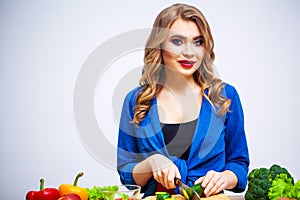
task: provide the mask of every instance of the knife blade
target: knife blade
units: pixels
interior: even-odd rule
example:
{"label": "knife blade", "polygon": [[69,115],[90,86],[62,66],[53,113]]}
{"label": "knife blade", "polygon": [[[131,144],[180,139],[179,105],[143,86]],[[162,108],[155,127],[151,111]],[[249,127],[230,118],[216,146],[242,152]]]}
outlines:
{"label": "knife blade", "polygon": [[[196,200],[201,200],[200,196],[194,189],[183,183],[182,183],[181,179],[180,179],[176,177],[175,177],[174,181],[175,183],[179,188],[180,194],[185,197],[185,198],[189,200],[189,199]],[[189,194],[190,190],[192,194],[192,195]],[[184,191],[185,189],[185,193]]]}

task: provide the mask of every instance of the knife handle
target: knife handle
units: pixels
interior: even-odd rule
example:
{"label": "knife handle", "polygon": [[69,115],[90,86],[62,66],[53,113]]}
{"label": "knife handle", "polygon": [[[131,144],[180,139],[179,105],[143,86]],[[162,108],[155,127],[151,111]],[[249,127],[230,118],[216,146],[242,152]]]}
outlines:
{"label": "knife handle", "polygon": [[175,177],[174,180],[175,185],[177,186],[181,184],[181,180],[179,178]]}

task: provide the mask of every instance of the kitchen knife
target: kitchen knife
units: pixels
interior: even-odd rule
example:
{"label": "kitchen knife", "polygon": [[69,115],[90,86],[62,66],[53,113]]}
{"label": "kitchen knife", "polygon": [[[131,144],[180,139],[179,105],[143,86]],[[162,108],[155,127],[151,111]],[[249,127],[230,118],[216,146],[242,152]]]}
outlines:
{"label": "kitchen knife", "polygon": [[[200,196],[194,189],[183,183],[181,181],[179,178],[175,177],[174,181],[175,183],[179,188],[180,194],[186,198],[186,199],[190,200],[190,197],[193,200],[201,200]],[[192,195],[190,195],[190,190],[191,192]]]}

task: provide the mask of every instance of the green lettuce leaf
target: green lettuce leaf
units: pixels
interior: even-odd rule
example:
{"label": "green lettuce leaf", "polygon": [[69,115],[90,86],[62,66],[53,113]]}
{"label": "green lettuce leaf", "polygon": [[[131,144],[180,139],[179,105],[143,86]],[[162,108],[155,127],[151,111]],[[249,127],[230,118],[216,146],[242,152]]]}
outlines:
{"label": "green lettuce leaf", "polygon": [[300,180],[298,180],[294,185],[289,192],[287,197],[292,198],[300,199]]}
{"label": "green lettuce leaf", "polygon": [[281,197],[288,197],[289,192],[290,192],[293,187],[293,179],[287,176],[289,175],[285,174],[280,174],[275,177],[275,178],[272,182],[272,184],[270,188],[269,189],[268,195],[270,199],[271,200],[276,200]]}

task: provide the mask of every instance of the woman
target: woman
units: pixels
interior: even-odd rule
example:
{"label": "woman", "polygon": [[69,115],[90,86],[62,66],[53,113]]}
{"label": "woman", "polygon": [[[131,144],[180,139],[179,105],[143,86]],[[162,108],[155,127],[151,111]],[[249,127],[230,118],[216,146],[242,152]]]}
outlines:
{"label": "woman", "polygon": [[203,193],[207,196],[221,192],[225,189],[240,192],[246,189],[249,159],[244,126],[243,112],[239,97],[234,87],[224,83],[214,75],[213,66],[215,55],[213,50],[214,44],[209,25],[201,12],[195,7],[183,4],[175,4],[165,9],[157,16],[146,45],[144,59],[145,63],[140,81],[140,86],[128,93],[125,99],[120,120],[118,148],[118,170],[122,183],[141,185],[145,196],[152,195],[157,191],[165,191],[178,193],[178,189],[174,183],[174,177],[180,178],[185,183],[189,185],[200,183],[205,189]]}

